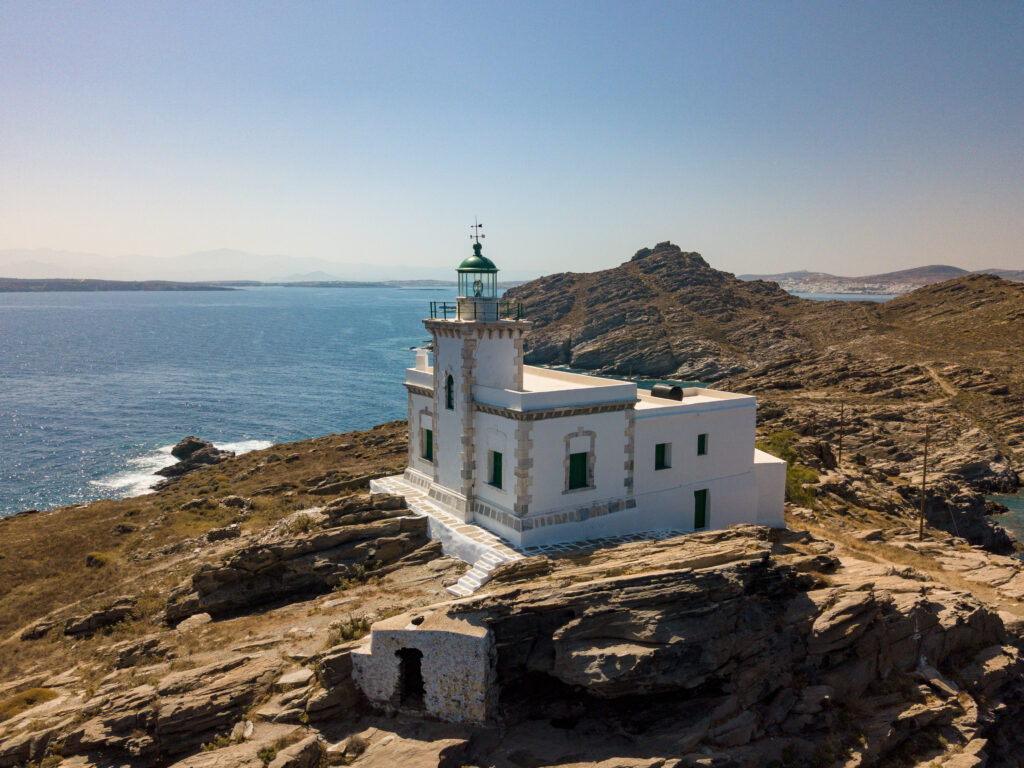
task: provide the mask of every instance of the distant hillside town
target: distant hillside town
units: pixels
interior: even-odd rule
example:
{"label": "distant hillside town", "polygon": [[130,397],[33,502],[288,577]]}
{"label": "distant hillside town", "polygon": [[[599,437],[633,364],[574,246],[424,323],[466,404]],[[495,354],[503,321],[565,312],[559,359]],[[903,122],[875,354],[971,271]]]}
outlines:
{"label": "distant hillside town", "polygon": [[887,273],[855,277],[840,276],[827,273],[802,270],[776,274],[752,274],[738,275],[739,279],[747,281],[762,280],[775,282],[785,290],[792,293],[837,294],[868,294],[899,295],[927,285],[941,282],[970,274],[991,274],[1011,281],[1024,282],[1024,270],[988,269],[971,271],[949,265],[930,265],[922,267]]}

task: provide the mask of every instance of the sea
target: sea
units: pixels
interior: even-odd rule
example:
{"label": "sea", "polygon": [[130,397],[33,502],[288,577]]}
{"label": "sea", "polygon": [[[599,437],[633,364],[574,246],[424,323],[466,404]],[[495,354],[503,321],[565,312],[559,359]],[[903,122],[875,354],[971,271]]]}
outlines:
{"label": "sea", "polygon": [[260,287],[220,292],[140,292],[0,293],[0,515],[144,493],[160,478],[152,473],[174,462],[169,450],[183,437],[192,434],[239,453],[282,442],[359,429],[406,416],[404,369],[413,365],[414,349],[430,339],[422,325],[432,300],[453,299],[454,288],[411,289],[368,287],[333,288]]}
{"label": "sea", "polygon": [[1005,528],[1017,542],[1024,542],[1024,489],[1015,494],[994,494],[985,498],[996,501],[1006,506],[1009,511],[992,519]]}
{"label": "sea", "polygon": [[[144,493],[160,479],[153,472],[174,462],[169,450],[185,435],[195,435],[238,453],[330,433],[366,428],[405,416],[404,368],[413,365],[413,349],[429,341],[422,324],[432,300],[453,300],[455,287],[428,288],[366,287],[327,288],[255,287],[223,292],[106,292],[0,293],[0,515]],[[882,300],[888,298],[845,294],[807,294],[813,299]]]}

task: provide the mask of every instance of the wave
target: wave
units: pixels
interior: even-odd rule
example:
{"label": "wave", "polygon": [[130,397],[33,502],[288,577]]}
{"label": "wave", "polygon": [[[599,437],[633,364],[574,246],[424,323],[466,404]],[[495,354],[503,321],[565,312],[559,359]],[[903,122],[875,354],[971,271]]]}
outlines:
{"label": "wave", "polygon": [[[90,481],[91,485],[114,492],[117,497],[133,497],[150,492],[156,484],[165,478],[155,473],[159,470],[176,463],[177,459],[170,455],[174,445],[165,445],[141,456],[128,459],[126,469],[97,480]],[[217,449],[231,451],[238,455],[270,447],[274,443],[266,440],[249,439],[235,442],[213,443]]]}
{"label": "wave", "polygon": [[214,443],[215,447],[221,450],[231,451],[239,455],[253,451],[269,448],[273,444],[272,441],[251,439],[236,442],[218,443]]}

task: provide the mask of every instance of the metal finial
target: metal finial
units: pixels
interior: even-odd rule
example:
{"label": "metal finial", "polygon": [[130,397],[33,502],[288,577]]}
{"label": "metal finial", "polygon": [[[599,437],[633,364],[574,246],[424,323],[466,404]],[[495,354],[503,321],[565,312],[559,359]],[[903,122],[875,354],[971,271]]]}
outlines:
{"label": "metal finial", "polygon": [[480,239],[485,238],[485,235],[480,232],[483,226],[475,217],[475,223],[470,227],[475,231],[469,236],[473,239],[479,244]]}

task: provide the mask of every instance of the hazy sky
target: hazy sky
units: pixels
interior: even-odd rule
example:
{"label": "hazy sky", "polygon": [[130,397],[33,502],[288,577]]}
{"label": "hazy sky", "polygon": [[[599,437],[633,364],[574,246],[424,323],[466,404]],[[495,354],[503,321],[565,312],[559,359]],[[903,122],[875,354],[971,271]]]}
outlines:
{"label": "hazy sky", "polygon": [[528,2],[20,2],[0,0],[0,247],[166,256],[219,248],[351,262],[444,266],[466,256],[473,215],[485,222],[487,252],[502,268],[587,271],[620,263],[641,247],[668,239],[733,272],[771,272],[803,268],[860,274],[931,263],[1024,268],[1024,3],[1014,2]]}

